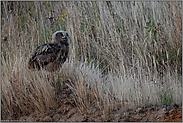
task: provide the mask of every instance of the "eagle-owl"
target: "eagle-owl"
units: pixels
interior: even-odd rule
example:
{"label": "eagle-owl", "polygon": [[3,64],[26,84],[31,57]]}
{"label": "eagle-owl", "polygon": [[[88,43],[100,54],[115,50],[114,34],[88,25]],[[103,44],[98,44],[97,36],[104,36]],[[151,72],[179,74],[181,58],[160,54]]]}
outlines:
{"label": "eagle-owl", "polygon": [[31,69],[36,69],[40,70],[40,68],[46,69],[48,71],[54,71],[58,69],[65,62],[68,55],[69,50],[68,33],[65,31],[56,31],[52,36],[52,41],[49,43],[48,43],[41,45],[34,49],[34,51],[29,60],[28,64],[28,68]]}

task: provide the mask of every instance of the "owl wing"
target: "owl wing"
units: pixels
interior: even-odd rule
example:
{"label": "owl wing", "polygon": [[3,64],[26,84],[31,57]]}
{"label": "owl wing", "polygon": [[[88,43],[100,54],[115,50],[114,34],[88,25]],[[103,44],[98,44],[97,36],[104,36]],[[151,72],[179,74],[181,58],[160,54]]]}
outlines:
{"label": "owl wing", "polygon": [[46,44],[41,45],[36,48],[35,48],[34,52],[31,57],[29,61],[29,68],[36,68],[40,69],[40,67],[42,67],[50,63],[57,62],[55,61],[60,61],[62,56],[65,54],[66,50],[65,45],[61,46],[60,46],[57,44],[48,43]]}

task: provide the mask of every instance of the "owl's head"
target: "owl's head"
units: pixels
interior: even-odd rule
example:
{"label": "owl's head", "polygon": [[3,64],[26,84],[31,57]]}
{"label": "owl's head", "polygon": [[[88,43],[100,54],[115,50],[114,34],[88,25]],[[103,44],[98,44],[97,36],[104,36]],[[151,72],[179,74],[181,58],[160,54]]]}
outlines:
{"label": "owl's head", "polygon": [[56,31],[52,36],[52,43],[59,43],[64,44],[68,44],[68,33],[65,31],[59,30],[61,31]]}

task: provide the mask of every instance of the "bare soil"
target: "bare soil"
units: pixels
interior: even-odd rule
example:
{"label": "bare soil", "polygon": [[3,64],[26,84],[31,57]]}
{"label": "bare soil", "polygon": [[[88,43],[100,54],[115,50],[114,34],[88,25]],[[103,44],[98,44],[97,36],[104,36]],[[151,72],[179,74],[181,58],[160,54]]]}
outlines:
{"label": "bare soil", "polygon": [[35,113],[33,113],[28,116],[24,116],[19,119],[19,121],[29,122],[33,121],[31,122],[182,122],[182,106],[179,106],[175,105],[171,107],[168,109],[161,107],[153,107],[144,109],[140,108],[139,108],[135,110],[123,112],[120,112],[120,110],[117,111],[112,114],[105,116],[101,114],[101,111],[97,111],[95,108],[91,109],[88,110],[85,114],[81,114],[77,108],[69,104],[66,104],[57,109],[58,110],[48,112],[42,115],[38,115]]}
{"label": "bare soil", "polygon": [[58,95],[58,104],[59,104],[58,108],[54,109],[50,109],[50,110],[44,113],[34,112],[28,115],[24,116],[19,116],[11,117],[5,114],[1,114],[1,121],[8,121],[29,122],[182,122],[182,105],[172,104],[165,104],[160,106],[156,105],[157,106],[151,106],[143,108],[131,109],[127,109],[125,112],[123,106],[120,106],[106,115],[102,114],[101,110],[93,106],[83,112],[77,107],[71,97],[72,93],[68,88],[60,95]]}

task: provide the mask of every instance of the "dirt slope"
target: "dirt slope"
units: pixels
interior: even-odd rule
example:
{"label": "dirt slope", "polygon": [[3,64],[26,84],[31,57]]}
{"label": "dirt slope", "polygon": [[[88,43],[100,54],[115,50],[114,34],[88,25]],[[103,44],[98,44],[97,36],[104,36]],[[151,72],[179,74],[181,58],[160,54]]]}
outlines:
{"label": "dirt slope", "polygon": [[1,120],[4,121],[9,121],[30,122],[83,122],[112,122],[166,122],[182,122],[182,105],[173,104],[158,106],[152,106],[144,108],[131,109],[124,111],[124,107],[120,106],[115,110],[113,110],[110,114],[106,115],[103,115],[101,111],[95,107],[91,107],[82,113],[75,104],[71,97],[71,92],[67,87],[67,91],[65,91],[62,95],[57,98],[59,98],[58,103],[59,104],[58,108],[53,110],[53,109],[48,111],[45,113],[34,112],[26,116],[14,117],[10,117],[6,115],[2,114],[1,116]]}

